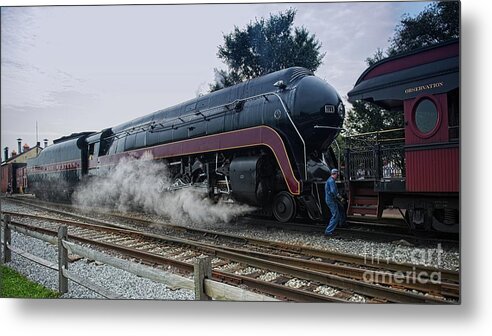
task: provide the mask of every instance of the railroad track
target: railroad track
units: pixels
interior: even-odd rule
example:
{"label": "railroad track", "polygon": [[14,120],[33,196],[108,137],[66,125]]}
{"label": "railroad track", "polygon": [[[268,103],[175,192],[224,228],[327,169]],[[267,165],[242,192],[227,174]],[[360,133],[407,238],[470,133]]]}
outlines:
{"label": "railroad track", "polygon": [[[364,258],[263,240],[226,235],[213,231],[166,225],[178,232],[186,232],[186,239],[181,237],[143,233],[139,230],[127,229],[125,225],[87,218],[76,214],[43,207],[35,206],[62,215],[86,221],[85,223],[25,214],[9,213],[14,217],[53,223],[51,228],[42,227],[38,230],[51,230],[51,234],[56,234],[56,226],[62,223],[69,226],[69,238],[139,259],[146,263],[173,267],[182,272],[191,272],[193,267],[193,259],[201,255],[212,256],[213,278],[229,283],[245,285],[254,290],[275,296],[282,299],[307,302],[318,301],[345,302],[364,298],[368,302],[451,303],[459,299],[459,278],[456,272],[442,270],[405,264],[368,264]],[[420,283],[411,280],[415,274],[429,274],[433,272],[440,272],[440,283]],[[111,215],[116,218],[134,221],[148,226],[148,221],[119,215]],[[27,225],[16,221],[15,225]],[[372,282],[367,282],[366,278],[371,278]]]}
{"label": "railroad track", "polygon": [[[402,221],[394,219],[390,219],[378,220],[372,217],[350,216],[346,222],[346,226],[337,228],[336,231],[339,239],[362,239],[371,240],[379,242],[390,242],[402,240],[414,245],[443,244],[450,246],[455,246],[459,244],[459,235],[453,234],[421,232],[417,231],[413,232],[409,230],[408,226]],[[294,222],[280,223],[274,220],[259,216],[244,216],[236,219],[237,224],[242,224],[284,230],[303,232],[311,232],[323,234],[326,227],[326,224],[298,221]],[[24,202],[24,204],[43,204],[49,206],[65,207],[69,209],[81,210],[70,204],[63,204],[41,201],[30,197],[27,203],[25,197],[19,198],[12,197],[11,199]],[[95,210],[102,215],[108,213],[106,209]],[[139,220],[133,216],[133,219]]]}
{"label": "railroad track", "polygon": [[[368,220],[360,218],[348,218],[344,227],[337,227],[335,231],[340,239],[349,239],[360,238],[383,242],[389,242],[397,240],[404,240],[413,244],[435,244],[439,243],[453,245],[459,244],[459,236],[454,234],[431,233],[421,232],[412,232],[405,226],[392,223],[377,222],[373,220]],[[317,223],[312,223],[294,222],[280,223],[276,221],[259,217],[243,217],[238,219],[239,223],[249,224],[278,229],[305,232],[314,232],[323,234],[327,225]]]}

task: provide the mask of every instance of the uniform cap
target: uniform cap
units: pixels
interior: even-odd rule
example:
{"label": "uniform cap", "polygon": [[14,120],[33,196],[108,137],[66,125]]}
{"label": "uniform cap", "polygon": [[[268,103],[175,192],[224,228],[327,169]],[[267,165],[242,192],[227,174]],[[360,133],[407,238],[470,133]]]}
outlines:
{"label": "uniform cap", "polygon": [[338,173],[338,169],[335,168],[331,170],[331,174]]}

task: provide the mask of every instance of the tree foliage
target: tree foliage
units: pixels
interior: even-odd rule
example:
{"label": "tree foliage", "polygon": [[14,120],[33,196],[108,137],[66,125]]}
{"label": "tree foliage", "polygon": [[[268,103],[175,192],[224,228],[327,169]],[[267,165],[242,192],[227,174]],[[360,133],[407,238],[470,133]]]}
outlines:
{"label": "tree foliage", "polygon": [[403,113],[399,113],[394,111],[389,111],[381,108],[373,103],[362,101],[357,101],[352,104],[352,108],[347,115],[346,121],[345,122],[351,132],[358,133],[362,133],[380,130],[400,128],[403,127]]}
{"label": "tree foliage", "polygon": [[[366,59],[367,66],[371,66],[384,58],[392,56],[445,41],[450,39],[459,37],[459,1],[442,1],[440,2],[433,2],[420,13],[414,17],[405,15],[395,29],[393,37],[389,39],[390,44],[386,52],[382,49],[378,48],[372,57]],[[356,102],[348,114],[346,126],[350,131],[359,133],[385,129],[403,127],[403,117],[401,113],[395,112],[391,113],[371,103],[360,102]]]}
{"label": "tree foliage", "polygon": [[387,52],[388,56],[428,46],[454,38],[459,37],[459,1],[443,1],[441,2],[434,2],[430,5],[414,18],[405,15],[397,27],[393,37],[390,41],[390,46]]}
{"label": "tree foliage", "polygon": [[268,19],[261,18],[249,23],[243,30],[235,26],[234,31],[224,36],[224,44],[218,47],[218,56],[229,69],[223,70],[215,69],[215,82],[210,85],[211,92],[253,78],[272,72],[294,66],[301,66],[314,71],[322,64],[322,60],[325,54],[320,52],[322,45],[316,38],[315,34],[311,34],[303,27],[293,27],[296,12],[293,8],[278,14],[270,14]]}

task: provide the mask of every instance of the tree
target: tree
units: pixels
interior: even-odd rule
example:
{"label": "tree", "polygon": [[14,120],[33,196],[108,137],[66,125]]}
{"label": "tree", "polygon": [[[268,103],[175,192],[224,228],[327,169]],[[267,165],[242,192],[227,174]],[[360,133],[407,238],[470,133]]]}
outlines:
{"label": "tree", "polygon": [[403,113],[399,113],[394,111],[389,111],[381,108],[373,103],[362,101],[357,101],[352,104],[352,108],[347,115],[346,121],[345,122],[351,132],[358,133],[364,133],[378,130],[393,129],[403,127]]}
{"label": "tree", "polygon": [[310,34],[304,27],[292,27],[296,13],[293,8],[275,15],[271,13],[268,19],[260,18],[250,23],[243,29],[235,27],[233,32],[224,36],[224,44],[218,47],[218,56],[227,66],[229,70],[222,70],[214,69],[216,77],[214,83],[210,85],[211,92],[253,78],[272,72],[294,66],[302,66],[314,72],[322,64],[322,60],[325,54],[320,52],[322,44],[317,40],[314,34]]}
{"label": "tree", "polygon": [[372,57],[368,57],[365,61],[368,66],[371,66],[387,57],[385,55],[383,49],[378,48]]}
{"label": "tree", "polygon": [[211,92],[213,92],[221,89],[227,87],[234,85],[241,82],[241,78],[238,73],[232,70],[233,71],[227,72],[226,70],[222,70],[214,69],[215,75],[215,81],[214,83],[209,85],[210,91]]}
{"label": "tree", "polygon": [[[393,56],[400,53],[407,52],[423,47],[428,46],[454,38],[459,37],[459,1],[442,1],[440,2],[434,2],[425,8],[423,11],[413,18],[408,15],[405,15],[395,29],[393,37],[389,39],[390,45],[386,51],[379,48],[372,56],[366,59],[367,66],[371,66],[384,58]],[[391,113],[373,104],[362,102],[356,102],[348,113],[348,117],[346,123],[346,127],[353,132],[367,132],[386,129],[403,127],[403,116],[399,113]]]}
{"label": "tree", "polygon": [[390,46],[387,52],[388,56],[392,56],[401,53],[428,46],[454,38],[459,37],[459,1],[442,1],[440,2],[435,2],[431,4],[414,18],[409,17],[408,15],[404,16],[397,28],[393,37],[390,41]]}

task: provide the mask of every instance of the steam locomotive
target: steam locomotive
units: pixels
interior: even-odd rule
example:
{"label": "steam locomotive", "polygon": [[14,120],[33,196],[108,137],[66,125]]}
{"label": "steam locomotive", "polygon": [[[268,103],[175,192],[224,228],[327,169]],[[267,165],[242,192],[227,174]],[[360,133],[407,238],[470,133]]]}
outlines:
{"label": "steam locomotive", "polygon": [[37,158],[29,160],[27,165],[28,183],[33,193],[42,198],[70,198],[76,186],[92,176],[109,174],[122,158],[129,156],[139,158],[145,153],[151,153],[155,160],[160,160],[167,165],[172,183],[170,189],[175,190],[191,187],[201,189],[211,198],[230,197],[240,202],[258,207],[281,222],[288,222],[299,214],[316,220],[327,216],[324,205],[323,186],[329,175],[329,166],[335,167],[336,163],[330,145],[338,134],[344,118],[345,110],[341,98],[334,88],[305,68],[294,67],[279,71],[214,92],[101,131],[77,133],[59,139],[43,150]]}

